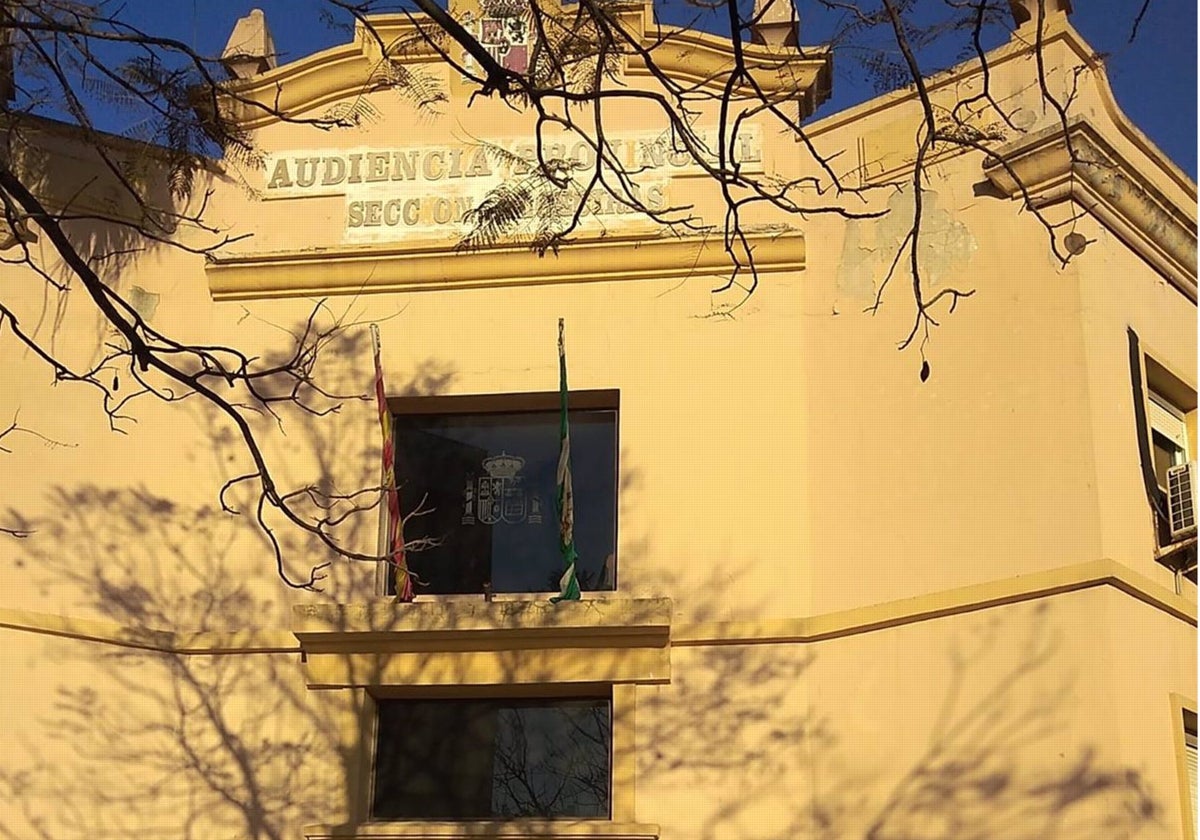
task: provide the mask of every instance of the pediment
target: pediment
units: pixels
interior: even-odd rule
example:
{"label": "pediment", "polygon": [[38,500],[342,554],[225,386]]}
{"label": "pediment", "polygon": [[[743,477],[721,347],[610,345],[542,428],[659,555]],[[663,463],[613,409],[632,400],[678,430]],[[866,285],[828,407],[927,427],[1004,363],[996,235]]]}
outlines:
{"label": "pediment", "polygon": [[[621,187],[650,212],[635,211],[610,188],[589,183],[595,170],[595,134],[538,122],[535,110],[495,98],[471,98],[478,90],[420,33],[421,19],[379,15],[357,28],[353,42],[229,83],[227,108],[250,135],[258,156],[236,173],[248,188],[246,199],[230,199],[227,217],[232,230],[254,219],[251,235],[224,248],[207,263],[210,288],[215,298],[249,298],[631,279],[726,278],[745,254],[732,255],[722,236],[723,205],[719,187],[703,165],[676,146],[668,119],[647,100],[605,106],[606,162],[620,169]],[[642,39],[662,72],[687,85],[719,87],[735,62],[729,41],[693,31],[664,32],[656,29],[650,4],[619,7],[622,26]],[[810,109],[826,91],[830,57],[826,51],[745,44],[746,56],[765,97],[780,96]],[[748,119],[720,134],[716,94],[693,128],[702,148],[716,150],[721,136],[732,145],[743,173],[770,173],[795,155],[793,147]],[[519,223],[494,236],[471,225],[472,210],[505,189],[539,180],[539,145],[542,159],[563,161],[576,181],[558,197],[537,184]],[[804,265],[804,236],[794,227],[758,220],[746,226],[740,247],[751,250],[757,272],[799,271]],[[565,240],[546,242],[545,217],[532,209],[559,198],[571,206],[559,216],[569,218],[582,207]],[[614,84],[651,89],[658,83],[631,52]],[[402,91],[390,87],[399,74],[408,86]],[[662,224],[669,214],[688,223]],[[428,93],[437,107],[423,108]],[[350,116],[349,124],[327,124]]]}
{"label": "pediment", "polygon": [[[393,14],[368,16],[367,23],[357,22],[352,41],[226,84],[227,100],[223,103],[227,117],[244,130],[254,130],[280,121],[280,113],[290,119],[321,119],[330,108],[348,103],[387,82],[380,69],[385,57],[403,67],[414,69],[436,67],[443,72],[450,68],[441,51],[450,49],[443,36],[437,47],[421,33],[436,31],[436,25],[422,16]],[[638,43],[630,47],[620,72],[625,83],[636,85],[651,74],[640,52],[652,55],[657,70],[677,81],[720,92],[735,64],[733,47],[728,39],[688,29],[658,26],[653,18],[653,4],[629,3],[617,8],[622,26]],[[764,97],[798,102],[801,117],[806,116],[829,95],[832,58],[828,47],[770,47],[745,43],[742,48],[746,63]],[[458,84],[456,78],[450,80],[448,95],[468,97],[478,89]],[[451,7],[456,17],[471,15],[466,5],[479,0],[460,0]]]}

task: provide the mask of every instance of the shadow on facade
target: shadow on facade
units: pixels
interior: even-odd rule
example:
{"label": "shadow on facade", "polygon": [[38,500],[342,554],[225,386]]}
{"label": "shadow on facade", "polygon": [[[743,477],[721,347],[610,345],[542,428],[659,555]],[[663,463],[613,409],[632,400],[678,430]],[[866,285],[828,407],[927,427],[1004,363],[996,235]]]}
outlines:
{"label": "shadow on facade", "polygon": [[[57,684],[37,675],[46,710],[13,747],[24,761],[8,761],[0,771],[0,838],[141,837],[148,830],[175,837],[295,838],[297,826],[322,822],[357,805],[364,745],[357,737],[370,702],[363,691],[309,692],[297,652],[269,652],[278,640],[255,641],[255,629],[290,627],[291,600],[308,598],[280,587],[268,545],[246,516],[234,517],[220,510],[214,498],[221,482],[237,475],[235,435],[217,412],[200,408],[193,417],[208,443],[181,456],[177,469],[216,479],[211,504],[189,505],[142,487],[59,486],[47,498],[50,515],[31,522],[33,534],[22,544],[17,573],[31,575],[66,604],[67,612],[99,617],[126,628],[126,647],[77,642],[46,642],[44,648],[64,657],[51,672]],[[314,461],[310,474],[331,478],[327,492],[378,484],[378,424],[373,400],[350,400],[339,414],[318,415],[292,409],[285,416],[288,448],[303,449]],[[365,329],[340,333],[326,349],[331,376],[321,381],[332,393],[369,394],[370,378],[348,369],[345,358],[371,358]],[[330,598],[351,604],[375,598],[376,565],[342,562],[327,582]],[[162,647],[173,631],[186,631],[179,644],[203,644],[203,633],[221,633],[237,648],[260,647],[265,652],[212,655],[147,651]],[[406,395],[435,393],[451,384],[456,373],[446,365],[427,359],[399,386]],[[378,510],[345,519],[336,532],[344,545],[374,553],[378,542]],[[317,538],[295,529],[278,530],[284,556],[297,564],[333,559]],[[250,493],[234,491],[226,499],[243,510],[252,510]],[[276,475],[282,487],[294,476]]]}
{"label": "shadow on facade", "polygon": [[[215,230],[197,238],[197,220],[221,228],[211,217],[209,192],[216,183],[228,189],[250,191],[242,179],[224,172],[199,157],[109,135],[89,137],[63,124],[34,119],[9,125],[5,137],[11,164],[34,195],[66,199],[66,210],[56,211],[53,200],[48,205],[52,213],[61,212],[60,225],[74,249],[105,282],[113,285],[143,255],[171,249],[177,242],[189,250],[215,250],[223,243],[223,235]],[[54,165],[64,160],[72,161],[73,166]]]}
{"label": "shadow on facade", "polygon": [[694,647],[674,650],[671,685],[656,688],[639,710],[641,754],[639,780],[647,789],[663,791],[676,812],[687,815],[681,835],[700,840],[782,840],[786,838],[886,840],[1069,840],[1133,838],[1148,830],[1162,831],[1161,807],[1136,768],[1107,760],[1067,725],[1077,718],[1072,679],[1059,662],[1060,632],[1047,605],[1020,605],[1004,617],[983,617],[968,638],[955,639],[939,672],[946,676],[922,691],[938,708],[909,708],[911,731],[869,740],[871,710],[915,696],[910,692],[837,707],[810,698],[816,681],[829,678],[829,664],[840,656],[836,643],[821,642],[805,647],[779,645]]}
{"label": "shadow on facade", "polygon": [[[233,836],[272,840],[298,837],[300,826],[361,820],[369,793],[373,701],[365,690],[310,690],[296,651],[204,655],[140,651],[136,645],[158,646],[164,629],[248,633],[238,644],[251,646],[256,628],[290,626],[268,563],[247,560],[246,525],[211,506],[188,507],[145,490],[79,486],[58,489],[52,505],[62,516],[37,524],[22,573],[48,576],[78,594],[79,606],[130,629],[129,648],[54,641],[44,649],[67,654],[53,669],[55,683],[40,686],[48,704],[37,725],[57,739],[20,745],[0,772],[0,837],[12,840]],[[680,646],[672,650],[672,682],[639,688],[636,743],[640,818],[671,813],[680,836],[702,840],[834,840],[1071,840],[1132,838],[1159,820],[1159,807],[1135,768],[1115,765],[1063,734],[1072,681],[1055,663],[1059,640],[1048,609],[1023,606],[950,652],[944,685],[923,695],[941,699],[933,727],[914,726],[913,741],[862,743],[845,734],[855,710],[825,707],[811,695],[822,659],[840,656],[836,643]],[[318,417],[288,425],[292,444],[312,450],[324,475],[371,474],[378,451],[368,440],[329,434]],[[686,613],[696,623],[721,619],[727,571],[714,569],[706,586],[688,585]],[[497,683],[555,684],[558,676],[514,650],[499,653]],[[343,604],[376,598],[374,568],[368,566],[338,578],[330,596]],[[441,686],[454,686],[466,677],[436,653],[416,657],[416,673]],[[432,363],[417,370],[404,393],[427,393],[448,387],[454,372]],[[350,682],[377,683],[383,659],[347,658]],[[289,556],[320,557],[317,542],[293,532],[286,537]],[[364,516],[346,539],[373,545],[379,520]],[[519,767],[524,759],[518,743],[505,763]],[[214,423],[213,452],[224,446]],[[622,505],[637,480],[622,487]]]}
{"label": "shadow on facade", "polygon": [[[884,741],[865,751],[839,735],[840,711],[803,702],[818,654],[795,646],[681,648],[675,653],[671,684],[642,688],[637,711],[640,814],[647,819],[662,808],[690,805],[683,835],[703,840],[730,838],[906,840],[1131,838],[1158,821],[1159,807],[1135,769],[1104,762],[1085,744],[1066,756],[1058,732],[1066,686],[1054,669],[1054,646],[1043,627],[1031,635],[1017,665],[981,686],[975,682],[980,659],[953,660],[937,721],[915,763]],[[366,810],[371,703],[364,691],[307,689],[297,654],[188,655],[78,646],[86,668],[51,689],[44,723],[61,738],[55,751],[30,755],[31,766],[0,772],[0,798],[8,815],[24,814],[26,827],[7,818],[0,832],[4,838],[141,837],[149,830],[180,837],[295,838],[301,825],[337,822]],[[261,604],[232,573],[220,548],[222,522],[209,513],[174,510],[167,526],[130,516],[128,526],[142,530],[140,549],[174,572],[128,583],[119,559],[72,564],[41,557],[37,560],[87,586],[113,619],[147,634],[185,614],[197,628],[235,623],[253,629],[269,605]],[[61,532],[65,558],[93,537],[67,523]],[[551,682],[553,674],[533,675],[524,667],[520,680]],[[519,767],[524,759],[519,746],[504,764]],[[500,676],[516,678],[520,657],[513,655],[511,672]],[[155,499],[137,498],[142,510],[153,509]],[[441,667],[433,655],[425,665],[433,673]]]}
{"label": "shadow on facade", "polygon": [[[1088,838],[1131,838],[1159,822],[1159,806],[1136,768],[1118,765],[1100,757],[1093,746],[1068,733],[1068,722],[1079,719],[1072,688],[1075,679],[1056,662],[1062,638],[1052,619],[1052,605],[1042,602],[1023,606],[1013,617],[1024,621],[987,619],[977,638],[962,641],[951,653],[943,703],[919,760],[892,784],[864,834],[865,840],[914,840],[918,838],[1010,838],[1034,840],[1084,840]],[[988,676],[979,684],[982,669]]]}

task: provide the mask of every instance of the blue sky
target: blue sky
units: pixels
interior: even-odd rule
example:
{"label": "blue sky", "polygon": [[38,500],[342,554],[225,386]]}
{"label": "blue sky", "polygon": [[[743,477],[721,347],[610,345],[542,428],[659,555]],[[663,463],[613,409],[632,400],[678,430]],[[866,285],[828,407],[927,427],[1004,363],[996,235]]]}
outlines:
{"label": "blue sky", "polygon": [[[1123,112],[1195,181],[1197,168],[1197,0],[1151,0],[1132,44],[1128,42],[1141,1],[1078,0],[1069,20],[1097,52],[1109,54],[1106,63],[1109,80]],[[863,83],[854,61],[838,62],[835,52],[835,74],[832,99],[818,112],[818,116],[836,112],[873,96],[874,90]],[[830,31],[828,21],[817,21],[826,25],[825,33],[812,26],[802,33],[804,42],[819,41]],[[993,33],[988,49],[1003,40],[1007,33]],[[931,65],[938,57],[927,54],[931,69],[941,69]]]}
{"label": "blue sky", "polygon": [[[1070,20],[1098,52],[1107,53],[1109,77],[1121,108],[1148,136],[1194,180],[1197,170],[1197,0],[1152,0],[1133,44],[1127,43],[1141,0],[1079,0]],[[237,20],[254,5],[264,10],[283,61],[291,60],[348,40],[348,35],[320,20],[318,10],[326,7],[318,0],[158,0],[131,0],[125,5],[127,18],[158,34],[169,34],[195,45],[203,53],[218,54]],[[825,116],[876,95],[853,60],[836,60],[833,97],[816,115]],[[809,4],[801,1],[803,43],[822,43],[837,24],[836,18],[806,12]],[[680,0],[663,0],[657,4],[659,19],[674,24],[697,11]],[[720,27],[719,17],[701,26],[717,31]],[[937,69],[935,55],[926,55],[930,71]]]}
{"label": "blue sky", "polygon": [[1137,2],[1098,2],[1082,0],[1080,11],[1072,16],[1073,24],[1097,50],[1109,52],[1108,75],[1121,108],[1158,146],[1195,181],[1197,174],[1197,0],[1152,0],[1133,45],[1127,44]]}

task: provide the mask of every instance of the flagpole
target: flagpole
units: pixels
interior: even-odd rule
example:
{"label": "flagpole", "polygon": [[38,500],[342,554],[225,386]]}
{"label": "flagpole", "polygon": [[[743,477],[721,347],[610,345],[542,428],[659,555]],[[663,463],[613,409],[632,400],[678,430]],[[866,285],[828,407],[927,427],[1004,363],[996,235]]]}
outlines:
{"label": "flagpole", "polygon": [[373,346],[375,373],[374,387],[382,434],[382,455],[383,473],[381,490],[387,525],[386,542],[389,561],[393,564],[396,595],[396,602],[411,602],[414,597],[411,575],[407,566],[398,491],[395,475],[395,446],[391,412],[387,402],[381,359],[381,344],[377,324],[371,323],[370,328]]}
{"label": "flagpole", "polygon": [[558,321],[558,339],[560,386],[560,454],[557,471],[557,502],[560,524],[559,545],[565,571],[560,580],[560,594],[550,599],[554,603],[565,600],[580,600],[581,596],[576,570],[577,555],[573,534],[574,506],[570,462],[570,443],[568,413],[568,391],[564,330],[564,321],[561,317]]}

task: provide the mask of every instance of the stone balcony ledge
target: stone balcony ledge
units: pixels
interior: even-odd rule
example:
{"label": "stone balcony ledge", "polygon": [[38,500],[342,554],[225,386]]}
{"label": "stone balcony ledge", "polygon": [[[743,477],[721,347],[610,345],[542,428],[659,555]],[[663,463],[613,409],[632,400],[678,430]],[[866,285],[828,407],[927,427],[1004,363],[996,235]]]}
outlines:
{"label": "stone balcony ledge", "polygon": [[605,599],[551,604],[547,600],[490,602],[426,601],[404,604],[382,602],[358,605],[299,605],[294,608],[292,630],[301,647],[310,688],[462,685],[659,682],[669,680],[669,650],[672,607],[670,599]]}

